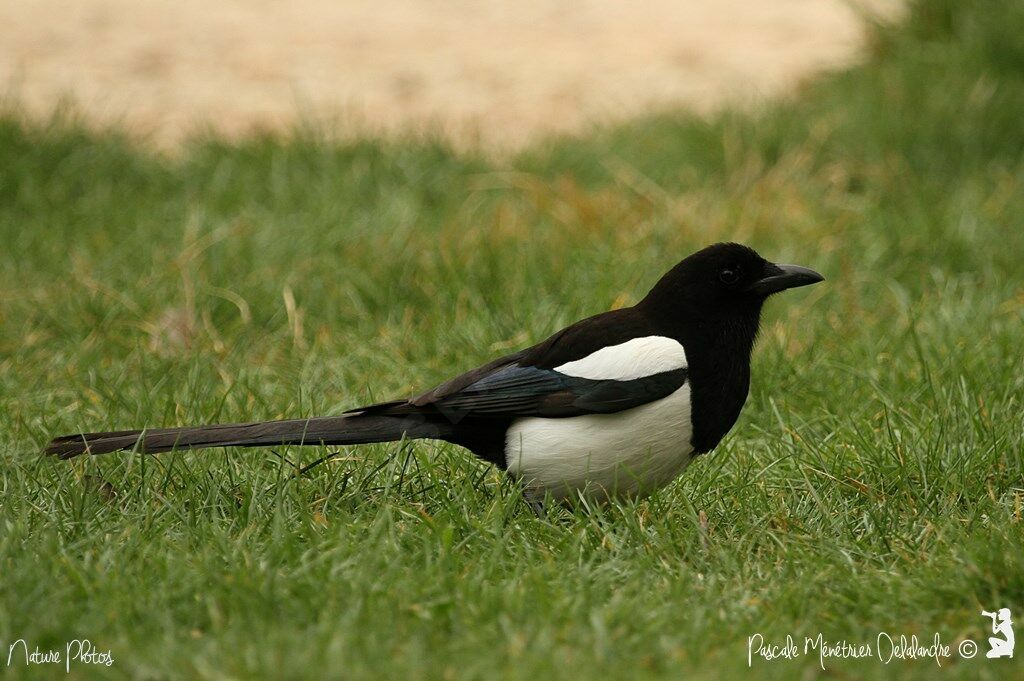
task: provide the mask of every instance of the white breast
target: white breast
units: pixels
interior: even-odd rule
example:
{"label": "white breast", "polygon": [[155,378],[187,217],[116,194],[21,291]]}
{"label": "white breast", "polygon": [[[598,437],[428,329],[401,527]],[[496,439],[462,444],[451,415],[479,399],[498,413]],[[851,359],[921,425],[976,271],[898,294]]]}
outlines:
{"label": "white breast", "polygon": [[[559,419],[532,417],[515,420],[506,434],[506,461],[509,472],[521,477],[529,495],[540,497],[549,492],[556,499],[572,497],[579,493],[598,499],[610,496],[636,496],[645,494],[671,481],[685,468],[692,455],[690,385],[685,384],[668,396],[642,406],[612,414],[598,414]],[[599,379],[629,380],[686,366],[685,352],[678,342],[664,337],[647,337],[602,349],[582,359],[562,365],[555,370],[575,376]]]}

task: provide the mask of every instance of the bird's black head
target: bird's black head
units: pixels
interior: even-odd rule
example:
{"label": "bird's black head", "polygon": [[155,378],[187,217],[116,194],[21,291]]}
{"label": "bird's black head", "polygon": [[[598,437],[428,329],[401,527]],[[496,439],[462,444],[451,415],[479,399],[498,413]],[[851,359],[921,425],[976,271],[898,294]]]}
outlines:
{"label": "bird's black head", "polygon": [[786,289],[812,284],[824,280],[820,274],[804,267],[770,263],[747,246],[731,243],[722,243],[710,246],[684,259],[664,276],[637,307],[657,330],[680,341],[686,350],[691,396],[692,443],[697,454],[712,450],[738,418],[749,389],[750,355],[757,333],[762,305],[768,296]]}
{"label": "bird's black head", "polygon": [[640,305],[658,309],[658,314],[667,317],[683,316],[691,322],[707,322],[744,318],[752,320],[755,332],[761,306],[768,296],[786,289],[809,285],[823,280],[822,275],[805,267],[775,264],[766,260],[748,246],[732,243],[719,243],[703,249],[682,260],[659,281]]}

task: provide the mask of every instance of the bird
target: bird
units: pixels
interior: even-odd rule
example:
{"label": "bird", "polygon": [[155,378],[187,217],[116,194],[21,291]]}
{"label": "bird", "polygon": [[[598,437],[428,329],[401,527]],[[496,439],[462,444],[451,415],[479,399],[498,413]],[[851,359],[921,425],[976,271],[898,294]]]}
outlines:
{"label": "bird", "polygon": [[582,319],[536,344],[477,367],[416,396],[355,408],[339,415],[274,421],[72,434],[53,439],[44,451],[62,459],[127,450],[149,453],[216,447],[337,446],[420,439],[440,440],[464,447],[521,482],[524,497],[534,508],[549,501],[566,503],[644,497],[678,477],[694,457],[711,452],[737,421],[749,391],[751,356],[765,299],[779,292],[823,281],[824,276],[807,267],[769,262],[747,245],[718,242],[688,256],[663,275],[638,303]]}

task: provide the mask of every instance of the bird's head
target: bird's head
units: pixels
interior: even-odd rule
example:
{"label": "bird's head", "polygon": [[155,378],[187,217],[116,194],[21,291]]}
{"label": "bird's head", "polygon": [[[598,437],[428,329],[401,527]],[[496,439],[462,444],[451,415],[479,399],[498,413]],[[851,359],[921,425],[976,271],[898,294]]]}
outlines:
{"label": "bird's head", "polygon": [[747,246],[734,243],[718,243],[703,249],[687,257],[666,274],[655,286],[640,305],[658,309],[661,315],[675,317],[682,312],[690,323],[721,319],[742,318],[752,320],[755,330],[761,307],[766,297],[784,290],[813,284],[823,280],[822,275],[806,267],[771,263]]}

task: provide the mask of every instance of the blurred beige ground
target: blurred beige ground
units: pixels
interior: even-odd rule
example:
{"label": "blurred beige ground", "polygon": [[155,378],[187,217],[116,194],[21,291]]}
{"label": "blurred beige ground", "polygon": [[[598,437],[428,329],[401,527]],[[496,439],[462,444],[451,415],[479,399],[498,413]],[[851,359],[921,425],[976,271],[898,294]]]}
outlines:
{"label": "blurred beige ground", "polygon": [[119,121],[159,143],[173,143],[202,125],[232,135],[256,128],[287,126],[300,117],[325,118],[361,129],[388,130],[431,125],[456,136],[513,147],[539,132],[575,130],[587,122],[620,119],[652,106],[677,102],[704,111],[727,100],[747,101],[784,91],[812,72],[851,60],[863,35],[855,12],[842,0],[639,0],[632,2],[587,0],[173,0],[7,0],[0,4],[0,89],[35,114],[44,115],[65,97],[95,121]]}

